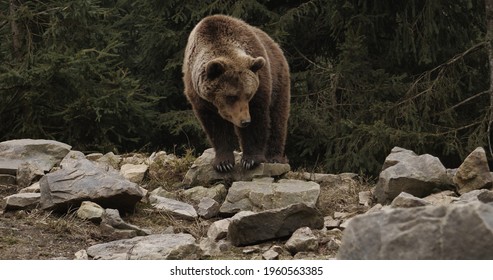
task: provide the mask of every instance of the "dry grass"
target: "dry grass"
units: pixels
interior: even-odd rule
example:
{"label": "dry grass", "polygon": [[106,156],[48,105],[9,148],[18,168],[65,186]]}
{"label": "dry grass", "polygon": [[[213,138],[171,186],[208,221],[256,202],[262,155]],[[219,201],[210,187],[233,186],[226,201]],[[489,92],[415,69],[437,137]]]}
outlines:
{"label": "dry grass", "polygon": [[0,218],[0,259],[41,259],[64,258],[73,259],[75,252],[93,245],[98,242],[103,241],[100,236],[100,231],[98,226],[79,219],[73,214],[69,214],[61,216],[39,210],[34,210],[30,211],[17,211],[4,213]]}
{"label": "dry grass", "polygon": [[175,191],[181,187],[181,183],[186,173],[192,165],[196,158],[193,154],[193,150],[187,150],[185,155],[181,157],[177,157],[170,160],[160,162],[156,162],[157,166],[158,172],[150,172],[146,182],[149,190],[151,191],[156,188],[161,187],[168,191]]}
{"label": "dry grass", "polygon": [[199,219],[193,220],[186,220],[180,219],[162,211],[157,210],[146,204],[138,203],[135,212],[131,215],[125,218],[125,220],[142,228],[149,229],[154,233],[162,233],[169,227],[173,227],[175,233],[179,232],[188,233],[198,239],[206,236],[208,228],[213,221],[208,219],[208,221]]}
{"label": "dry grass", "polygon": [[327,182],[321,183],[321,191],[317,205],[317,208],[326,216],[332,216],[336,212],[352,213],[354,215],[366,212],[369,208],[359,204],[359,198],[358,193],[371,190],[373,186],[369,179],[354,179],[341,177],[341,179],[335,182]]}

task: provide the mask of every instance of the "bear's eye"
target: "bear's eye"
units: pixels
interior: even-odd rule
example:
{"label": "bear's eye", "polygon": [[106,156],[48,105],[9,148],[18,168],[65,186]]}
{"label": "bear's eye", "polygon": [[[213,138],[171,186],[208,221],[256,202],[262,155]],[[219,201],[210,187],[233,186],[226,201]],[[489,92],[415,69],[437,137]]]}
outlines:
{"label": "bear's eye", "polygon": [[227,96],[225,97],[226,103],[230,104],[234,104],[238,99],[238,97],[236,96]]}

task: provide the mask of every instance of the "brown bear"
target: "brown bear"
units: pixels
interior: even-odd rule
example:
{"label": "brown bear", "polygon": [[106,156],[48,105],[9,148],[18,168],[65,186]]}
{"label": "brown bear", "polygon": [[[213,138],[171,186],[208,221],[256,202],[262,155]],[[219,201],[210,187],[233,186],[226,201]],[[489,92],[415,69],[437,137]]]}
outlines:
{"label": "brown bear", "polygon": [[238,19],[223,15],[213,15],[202,19],[191,32],[185,51],[183,68],[184,92],[217,154],[213,163],[215,169],[220,172],[230,172],[235,164],[233,152],[237,145],[237,137],[243,154],[241,161],[243,168],[250,169],[262,162],[276,162],[285,163],[287,160],[284,153],[290,105],[290,81],[288,64],[280,48],[265,32]]}

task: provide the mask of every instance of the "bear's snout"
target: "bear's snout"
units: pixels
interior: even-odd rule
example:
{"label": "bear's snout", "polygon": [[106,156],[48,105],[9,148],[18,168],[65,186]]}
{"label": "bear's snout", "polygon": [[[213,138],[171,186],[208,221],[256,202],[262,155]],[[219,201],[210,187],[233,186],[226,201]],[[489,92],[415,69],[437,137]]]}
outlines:
{"label": "bear's snout", "polygon": [[241,127],[244,128],[248,126],[251,122],[251,120],[249,119],[245,120],[242,120],[241,123]]}

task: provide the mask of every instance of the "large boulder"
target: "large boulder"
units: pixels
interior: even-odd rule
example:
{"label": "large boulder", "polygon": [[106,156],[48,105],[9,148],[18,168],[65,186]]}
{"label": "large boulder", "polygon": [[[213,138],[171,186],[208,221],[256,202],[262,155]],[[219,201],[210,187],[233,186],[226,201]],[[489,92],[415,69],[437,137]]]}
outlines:
{"label": "large boulder", "polygon": [[33,169],[45,172],[49,171],[64,158],[71,148],[71,146],[63,143],[51,140],[46,140],[21,139],[6,141],[0,143],[0,174],[7,174],[16,175],[20,165],[25,164],[29,164]]}
{"label": "large boulder", "polygon": [[353,218],[344,232],[342,243],[337,258],[342,259],[493,259],[493,205],[476,201],[465,204],[452,204],[444,206],[430,206],[410,208],[389,208],[369,214],[360,215]]}
{"label": "large boulder", "polygon": [[87,249],[87,254],[91,259],[108,260],[182,260],[186,259],[191,260],[200,258],[202,254],[200,247],[196,243],[195,238],[189,234],[157,234],[141,237],[136,237],[129,239],[119,240],[92,246]]}
{"label": "large boulder", "polygon": [[403,191],[417,197],[421,198],[431,194],[438,189],[445,189],[450,188],[450,181],[447,175],[447,171],[439,159],[428,154],[418,156],[411,151],[396,147],[392,151],[385,161],[383,171],[380,173],[378,182],[375,188],[374,194],[378,203],[387,203],[391,201]]}
{"label": "large boulder", "polygon": [[454,183],[457,185],[459,194],[463,194],[469,192],[473,190],[485,188],[491,188],[493,184],[493,177],[490,172],[487,159],[485,150],[481,147],[477,147],[472,153],[468,155],[464,161],[457,170],[453,178]]}
{"label": "large boulder", "polygon": [[129,181],[124,178],[116,171],[112,169],[107,170],[86,159],[82,153],[78,152],[70,152],[60,164],[62,168],[46,175],[40,180],[41,198],[40,204],[43,209],[48,209],[58,211],[65,211],[71,208],[78,208],[83,201],[91,201],[96,203],[105,208],[111,208],[126,211],[133,209],[135,205],[144,196],[141,190],[136,184]]}
{"label": "large boulder", "polygon": [[238,181],[249,181],[254,178],[280,176],[290,171],[290,167],[289,164],[284,164],[262,163],[257,167],[250,170],[244,170],[241,166],[240,162],[241,158],[241,153],[235,152],[235,160],[236,164],[232,172],[224,173],[218,173],[213,167],[212,163],[215,157],[215,152],[212,148],[204,151],[204,153],[198,158],[196,160],[184,177],[183,183],[192,186],[202,186],[213,185],[219,182],[224,182],[228,183]]}
{"label": "large boulder", "polygon": [[311,207],[315,207],[320,193],[320,187],[318,183],[295,180],[289,180],[283,179],[276,183],[265,183],[260,181],[246,182],[234,182],[229,190],[225,201],[220,208],[220,212],[230,214],[242,211],[250,211],[257,212],[276,208],[280,208],[299,203],[303,203]]}
{"label": "large boulder", "polygon": [[274,209],[239,217],[232,220],[228,228],[228,238],[234,246],[241,246],[254,244],[276,238],[280,238],[289,236],[299,228],[304,227],[309,227],[315,229],[321,229],[324,225],[324,219],[320,212],[315,207],[310,207],[302,203],[298,203],[282,208]]}

